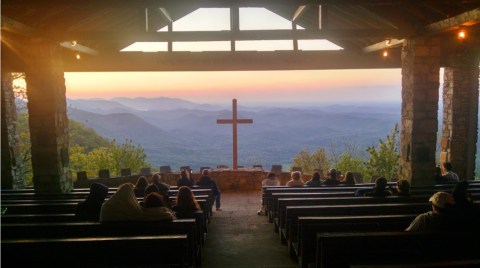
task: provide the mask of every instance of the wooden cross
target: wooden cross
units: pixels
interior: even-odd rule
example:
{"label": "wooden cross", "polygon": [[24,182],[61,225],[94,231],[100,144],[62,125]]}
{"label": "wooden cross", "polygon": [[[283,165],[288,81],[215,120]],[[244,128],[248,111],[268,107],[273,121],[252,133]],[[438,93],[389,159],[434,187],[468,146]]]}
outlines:
{"label": "wooden cross", "polygon": [[238,165],[237,144],[237,124],[251,124],[253,123],[253,119],[238,119],[237,116],[237,100],[233,98],[232,103],[232,119],[217,119],[217,124],[232,124],[233,140],[233,169],[236,170],[238,169]]}

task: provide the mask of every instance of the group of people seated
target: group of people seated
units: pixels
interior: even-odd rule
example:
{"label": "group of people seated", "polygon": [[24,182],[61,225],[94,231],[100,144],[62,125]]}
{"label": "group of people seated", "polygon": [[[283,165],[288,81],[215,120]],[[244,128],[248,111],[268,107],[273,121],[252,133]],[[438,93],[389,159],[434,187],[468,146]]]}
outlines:
{"label": "group of people seated", "polygon": [[[145,176],[140,176],[135,185],[131,183],[125,183],[119,186],[116,192],[107,200],[108,188],[106,185],[99,183],[93,183],[90,188],[90,192],[86,200],[81,202],[77,205],[75,213],[77,217],[88,220],[104,222],[131,221],[135,221],[142,220],[146,221],[171,220],[178,218],[194,218],[194,213],[201,210],[201,208],[190,188],[186,186],[179,187],[178,192],[173,205],[168,195],[169,185],[160,181],[160,174],[154,174],[150,184]],[[144,197],[142,202],[136,199]]]}
{"label": "group of people seated", "polygon": [[[299,171],[295,171],[291,173],[291,180],[287,181],[286,186],[294,187],[303,186],[318,187],[323,185],[327,186],[342,185],[355,185],[354,173],[350,172],[346,172],[345,176],[340,181],[337,177],[337,171],[334,169],[330,169],[328,173],[326,178],[322,180],[320,172],[314,171],[310,180],[305,183],[302,179],[302,173]],[[268,174],[267,179],[272,180],[278,180],[273,172]],[[267,186],[263,183],[262,181],[262,186]],[[281,185],[280,184],[279,180],[277,185]]]}
{"label": "group of people seated", "polygon": [[180,177],[177,182],[177,186],[180,187],[185,186],[191,188],[195,185],[202,188],[207,188],[212,189],[213,194],[215,197],[215,203],[216,211],[221,211],[221,194],[216,183],[210,176],[210,169],[204,169],[201,171],[202,175],[198,181],[196,182],[189,176],[189,172],[186,170],[180,170]]}

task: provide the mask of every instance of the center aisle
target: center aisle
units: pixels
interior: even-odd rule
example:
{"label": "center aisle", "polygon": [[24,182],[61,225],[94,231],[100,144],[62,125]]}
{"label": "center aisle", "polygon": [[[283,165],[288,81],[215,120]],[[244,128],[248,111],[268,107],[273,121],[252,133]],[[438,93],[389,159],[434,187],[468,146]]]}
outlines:
{"label": "center aisle", "polygon": [[208,226],[208,232],[203,253],[203,261],[202,268],[250,268],[254,267],[277,268],[295,268],[299,265],[290,259],[286,246],[281,245],[278,235],[274,232],[273,225],[268,222],[268,218],[264,216],[257,216],[256,211],[261,207],[261,195],[260,191],[238,191],[236,192],[222,192],[221,198],[223,211],[218,212],[214,211],[211,223]]}

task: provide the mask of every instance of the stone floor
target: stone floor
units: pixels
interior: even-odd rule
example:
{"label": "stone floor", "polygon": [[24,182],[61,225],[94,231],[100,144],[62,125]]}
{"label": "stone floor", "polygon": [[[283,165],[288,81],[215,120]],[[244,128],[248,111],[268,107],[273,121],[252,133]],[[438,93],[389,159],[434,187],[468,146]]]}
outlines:
{"label": "stone floor", "polygon": [[273,225],[269,223],[267,217],[257,215],[256,212],[261,206],[261,193],[258,191],[238,191],[236,192],[222,192],[222,211],[218,212],[214,211],[211,223],[208,226],[208,233],[206,238],[206,242],[203,254],[203,268],[229,267],[235,268],[254,267],[277,268],[295,268],[299,265],[290,259],[286,246],[280,244],[279,237],[273,230]]}

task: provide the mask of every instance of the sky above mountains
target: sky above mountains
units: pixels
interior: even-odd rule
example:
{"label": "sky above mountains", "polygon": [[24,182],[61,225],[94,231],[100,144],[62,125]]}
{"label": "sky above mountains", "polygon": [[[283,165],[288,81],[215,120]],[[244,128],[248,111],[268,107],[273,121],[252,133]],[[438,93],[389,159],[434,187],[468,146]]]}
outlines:
{"label": "sky above mountains", "polygon": [[372,69],[370,70],[326,70],[294,71],[254,71],[232,72],[165,72],[65,73],[67,92],[67,97],[73,99],[94,98],[137,97],[173,97],[201,103],[228,103],[235,97],[244,104],[281,103],[312,103],[401,102],[401,69]]}

